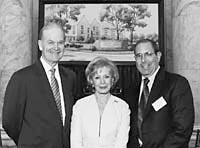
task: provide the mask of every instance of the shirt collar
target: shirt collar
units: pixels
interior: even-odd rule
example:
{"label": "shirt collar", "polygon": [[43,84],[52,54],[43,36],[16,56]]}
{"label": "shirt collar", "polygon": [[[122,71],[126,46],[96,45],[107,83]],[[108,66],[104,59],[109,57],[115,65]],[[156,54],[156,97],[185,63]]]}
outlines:
{"label": "shirt collar", "polygon": [[[40,60],[47,74],[48,72],[49,74],[49,72],[52,67],[44,60],[42,56],[41,56]],[[57,63],[54,67],[56,71],[57,73],[58,71],[58,65]]]}

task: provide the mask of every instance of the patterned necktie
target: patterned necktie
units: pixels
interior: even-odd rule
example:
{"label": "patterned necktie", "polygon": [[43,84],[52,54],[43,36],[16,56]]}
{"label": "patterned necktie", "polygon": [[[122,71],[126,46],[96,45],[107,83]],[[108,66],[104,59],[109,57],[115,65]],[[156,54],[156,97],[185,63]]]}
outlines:
{"label": "patterned necktie", "polygon": [[141,128],[142,123],[144,115],[144,113],[146,106],[148,100],[149,92],[148,86],[149,80],[148,78],[145,78],[143,84],[143,89],[140,100],[138,108],[138,123],[139,135],[140,139],[142,139]]}
{"label": "patterned necktie", "polygon": [[59,86],[57,81],[55,77],[55,69],[53,68],[49,71],[51,71],[51,86],[52,90],[55,100],[56,104],[60,114],[62,120],[62,114],[61,99],[59,90]]}

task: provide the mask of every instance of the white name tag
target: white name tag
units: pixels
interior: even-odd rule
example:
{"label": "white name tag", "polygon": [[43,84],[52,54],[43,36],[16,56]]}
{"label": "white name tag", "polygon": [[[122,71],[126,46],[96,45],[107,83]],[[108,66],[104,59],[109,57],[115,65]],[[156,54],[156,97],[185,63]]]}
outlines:
{"label": "white name tag", "polygon": [[164,107],[167,103],[163,97],[161,97],[158,99],[153,103],[152,104],[153,107],[155,111],[157,111]]}

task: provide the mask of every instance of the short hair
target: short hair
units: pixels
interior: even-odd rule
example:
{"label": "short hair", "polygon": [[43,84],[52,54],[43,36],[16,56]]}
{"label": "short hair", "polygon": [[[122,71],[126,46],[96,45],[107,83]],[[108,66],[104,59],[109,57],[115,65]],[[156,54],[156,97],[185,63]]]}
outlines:
{"label": "short hair", "polygon": [[50,21],[44,25],[41,29],[39,33],[39,40],[41,40],[43,36],[44,31],[49,29],[49,28],[53,26],[57,26],[59,28],[63,31],[64,39],[65,37],[65,32],[63,27],[60,23],[54,22],[50,22]]}
{"label": "short hair", "polygon": [[117,66],[110,60],[105,57],[101,56],[97,56],[99,57],[94,58],[88,65],[86,68],[85,73],[87,80],[87,81],[91,86],[91,81],[93,76],[96,74],[98,69],[104,67],[106,67],[110,69],[111,75],[114,79],[113,85],[115,85],[117,82],[119,78],[119,74]]}
{"label": "short hair", "polygon": [[150,39],[140,39],[142,40],[138,40],[135,45],[134,52],[135,52],[137,46],[142,43],[150,43],[151,44],[153,48],[155,53],[159,52],[160,50],[156,42]]}

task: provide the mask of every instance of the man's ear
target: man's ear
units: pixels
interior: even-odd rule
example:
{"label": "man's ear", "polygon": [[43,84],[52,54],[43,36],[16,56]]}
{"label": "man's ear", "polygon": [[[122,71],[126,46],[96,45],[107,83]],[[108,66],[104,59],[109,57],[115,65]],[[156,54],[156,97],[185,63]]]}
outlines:
{"label": "man's ear", "polygon": [[162,54],[159,50],[156,54],[157,58],[158,58],[158,62],[160,62],[160,61]]}
{"label": "man's ear", "polygon": [[42,41],[40,40],[38,40],[38,45],[41,52],[43,49],[42,45]]}

